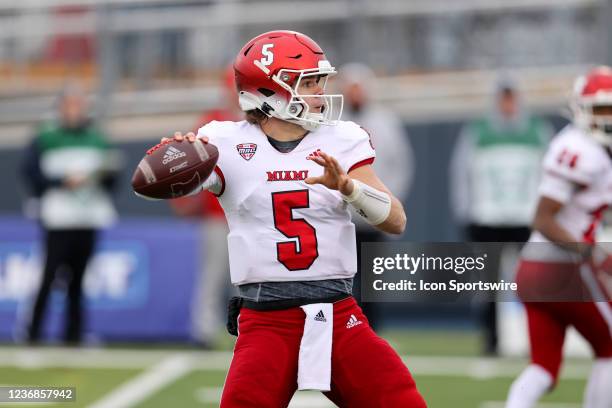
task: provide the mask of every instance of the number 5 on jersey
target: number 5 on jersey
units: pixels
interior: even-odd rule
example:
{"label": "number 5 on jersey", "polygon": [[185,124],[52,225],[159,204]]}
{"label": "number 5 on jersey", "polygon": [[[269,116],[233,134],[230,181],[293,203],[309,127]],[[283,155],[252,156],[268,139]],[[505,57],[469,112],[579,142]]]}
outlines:
{"label": "number 5 on jersey", "polygon": [[296,190],[294,191],[288,191],[272,193],[272,204],[275,228],[288,238],[297,239],[293,241],[277,242],[277,259],[281,263],[289,270],[302,270],[307,269],[311,266],[318,256],[318,246],[315,228],[303,218],[293,218],[292,209],[309,208],[309,190]]}

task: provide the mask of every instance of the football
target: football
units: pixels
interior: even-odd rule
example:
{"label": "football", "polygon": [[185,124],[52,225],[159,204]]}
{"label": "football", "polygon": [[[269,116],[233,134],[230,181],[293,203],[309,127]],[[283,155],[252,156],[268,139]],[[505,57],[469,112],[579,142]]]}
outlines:
{"label": "football", "polygon": [[214,145],[197,140],[193,143],[186,141],[177,141],[171,139],[149,149],[135,170],[132,179],[132,187],[136,194],[151,199],[171,199],[187,195],[204,182],[210,175],[214,169],[219,156],[218,149]]}

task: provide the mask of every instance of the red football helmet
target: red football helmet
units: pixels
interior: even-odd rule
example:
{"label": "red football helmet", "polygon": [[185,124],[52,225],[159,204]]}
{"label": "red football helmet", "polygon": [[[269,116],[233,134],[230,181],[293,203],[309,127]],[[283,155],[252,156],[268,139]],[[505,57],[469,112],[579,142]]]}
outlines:
{"label": "red football helmet", "polygon": [[603,66],[594,69],[584,76],[579,77],[574,84],[574,96],[571,105],[574,116],[574,123],[586,131],[602,144],[612,146],[612,112],[603,114],[594,112],[594,108],[606,106],[612,108],[612,68]]}
{"label": "red football helmet", "polygon": [[[324,91],[328,78],[337,73],[325,56],[322,50],[312,39],[301,33],[290,31],[272,31],[260,35],[247,42],[236,58],[234,66],[240,106],[243,111],[258,109],[267,115],[298,124],[308,130],[314,130],[322,124],[327,125],[335,125],[342,114],[343,95],[326,95]],[[298,90],[303,80],[309,77],[315,77],[323,80],[321,87],[322,94],[299,94]],[[321,112],[312,112],[304,98],[317,101],[317,105],[321,106]]]}

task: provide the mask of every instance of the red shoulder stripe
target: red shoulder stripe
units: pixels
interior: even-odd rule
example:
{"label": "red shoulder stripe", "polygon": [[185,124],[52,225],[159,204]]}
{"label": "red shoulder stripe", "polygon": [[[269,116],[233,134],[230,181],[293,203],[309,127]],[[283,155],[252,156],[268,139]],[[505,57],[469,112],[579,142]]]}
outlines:
{"label": "red shoulder stripe", "polygon": [[369,165],[373,163],[375,158],[374,157],[370,157],[370,158],[365,159],[358,162],[352,165],[349,169],[347,173],[347,174],[356,169],[365,165]]}

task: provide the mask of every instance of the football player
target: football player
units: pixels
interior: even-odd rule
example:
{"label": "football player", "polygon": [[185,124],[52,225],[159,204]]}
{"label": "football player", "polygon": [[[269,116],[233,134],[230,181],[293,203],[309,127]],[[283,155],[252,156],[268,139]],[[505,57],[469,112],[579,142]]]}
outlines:
{"label": "football player", "polygon": [[342,95],[325,94],[326,81],[336,72],[317,43],[303,34],[289,31],[273,31],[256,36],[240,50],[234,64],[240,107],[246,114],[246,121],[213,122],[201,128],[197,135],[175,133],[175,140],[212,143],[219,148],[219,160],[215,171],[201,187],[216,193],[226,214],[230,231],[228,238],[231,280],[239,288],[241,307],[237,324],[239,334],[221,400],[221,407],[286,407],[297,389],[322,390],[330,400],[342,407],[426,407],[405,364],[389,344],[374,333],[351,294],[356,265],[355,228],[350,218],[350,205],[373,227],[388,233],[399,234],[405,230],[406,217],[402,206],[371,169],[375,154],[367,132],[354,123],[339,120],[342,109]]}
{"label": "football player", "polygon": [[607,67],[600,67],[577,79],[572,102],[573,123],[564,128],[552,142],[544,160],[544,172],[539,191],[540,197],[530,240],[523,250],[517,276],[520,296],[526,307],[531,351],[531,363],[511,385],[506,408],[532,408],[541,396],[554,388],[558,378],[566,329],[572,325],[590,344],[596,359],[585,391],[584,408],[612,408],[612,312],[610,306],[610,296],[603,283],[605,274],[610,272],[610,258],[602,248],[595,245],[595,235],[604,210],[612,201],[612,70]]}

